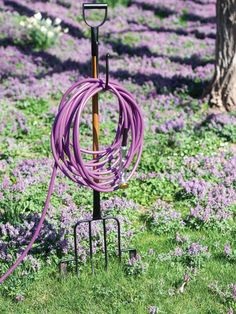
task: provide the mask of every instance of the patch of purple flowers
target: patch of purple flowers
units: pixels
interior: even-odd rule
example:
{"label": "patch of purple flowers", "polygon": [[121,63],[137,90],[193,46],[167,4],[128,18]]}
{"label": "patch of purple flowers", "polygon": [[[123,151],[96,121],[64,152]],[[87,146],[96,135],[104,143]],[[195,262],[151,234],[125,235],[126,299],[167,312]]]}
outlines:
{"label": "patch of purple flowers", "polygon": [[141,255],[137,254],[137,255],[130,258],[128,260],[124,268],[125,273],[128,275],[136,276],[140,276],[141,275],[147,271],[148,265],[147,263],[143,262]]}
{"label": "patch of purple flowers", "polygon": [[159,234],[171,232],[176,231],[183,228],[184,226],[184,222],[182,219],[181,213],[175,210],[174,209],[172,205],[166,202],[161,200],[157,200],[151,208],[144,214],[144,218],[147,223],[148,227],[157,234]]}
{"label": "patch of purple flowers", "polygon": [[156,126],[156,130],[157,132],[166,133],[173,131],[175,131],[177,132],[184,128],[184,126],[185,124],[183,115],[180,115],[176,118],[168,120],[164,123],[157,127]]}
{"label": "patch of purple flowers", "polygon": [[154,306],[149,306],[148,309],[148,313],[151,314],[157,314],[159,312],[158,307]]}
{"label": "patch of purple flowers", "polygon": [[230,256],[232,252],[231,245],[228,243],[226,243],[224,247],[224,253],[228,258]]}
{"label": "patch of purple flowers", "polygon": [[196,242],[193,242],[188,248],[188,254],[193,255],[198,255],[202,253],[208,252],[208,248],[207,246],[203,246],[200,244]]}

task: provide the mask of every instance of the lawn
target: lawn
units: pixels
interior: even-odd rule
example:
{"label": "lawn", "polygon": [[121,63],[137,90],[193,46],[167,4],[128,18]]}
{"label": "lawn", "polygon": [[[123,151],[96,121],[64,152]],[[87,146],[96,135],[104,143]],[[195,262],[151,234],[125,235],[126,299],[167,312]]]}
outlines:
{"label": "lawn", "polygon": [[[115,256],[116,227],[110,223],[108,232],[109,250],[109,269],[105,272],[103,265],[101,226],[97,225],[93,233],[96,270],[93,276],[90,271],[88,245],[85,228],[80,231],[79,254],[79,277],[75,276],[73,263],[68,265],[68,274],[59,274],[58,262],[73,258],[73,226],[79,220],[90,216],[92,212],[92,191],[78,186],[58,172],[54,191],[45,223],[38,239],[24,262],[0,287],[0,313],[129,313],[190,313],[236,313],[236,202],[236,113],[215,113],[208,108],[208,98],[202,96],[214,73],[215,23],[215,1],[132,0],[128,1],[111,1],[106,24],[100,30],[100,77],[105,79],[105,54],[110,53],[110,79],[117,81],[133,94],[143,112],[145,127],[143,154],[137,172],[130,181],[128,189],[102,194],[102,214],[118,216],[121,222],[123,248],[137,248],[137,258],[130,259],[126,252],[119,263]],[[46,196],[53,165],[50,143],[50,132],[62,94],[74,82],[90,75],[90,32],[81,17],[81,1],[70,0],[40,1],[22,0],[0,1],[0,80],[1,109],[0,121],[0,274],[4,273],[28,243],[39,220]],[[114,95],[108,92],[99,94],[101,138],[101,146],[109,145],[114,136],[118,118],[118,106]],[[91,109],[89,104],[84,111],[80,127],[81,142],[84,147],[90,147],[92,142]],[[92,15],[91,20],[97,19],[99,15]],[[39,30],[36,23],[42,23]],[[37,13],[35,22],[32,16]]]}

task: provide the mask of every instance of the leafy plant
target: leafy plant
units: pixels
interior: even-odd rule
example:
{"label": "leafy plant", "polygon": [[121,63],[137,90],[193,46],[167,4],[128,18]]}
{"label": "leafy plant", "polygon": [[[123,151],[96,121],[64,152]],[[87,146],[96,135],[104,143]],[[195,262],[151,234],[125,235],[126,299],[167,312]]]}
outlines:
{"label": "leafy plant", "polygon": [[114,7],[120,5],[124,6],[128,6],[130,4],[131,0],[109,0],[105,1],[101,1],[102,4],[103,2],[108,4],[108,6]]}
{"label": "leafy plant", "polygon": [[67,33],[69,29],[62,29],[61,25],[61,21],[58,17],[53,21],[49,18],[44,19],[39,11],[34,16],[25,18],[20,21],[20,26],[24,29],[24,33],[25,41],[33,46],[34,48],[43,50],[55,45],[58,39],[63,33]]}
{"label": "leafy plant", "polygon": [[148,265],[148,264],[143,262],[142,259],[142,258],[138,253],[137,255],[129,259],[127,263],[124,266],[124,271],[126,275],[133,276],[139,276],[143,274],[147,271]]}
{"label": "leafy plant", "polygon": [[163,234],[164,233],[176,232],[178,230],[183,229],[184,225],[184,223],[181,217],[181,213],[174,210],[172,206],[169,204],[163,201],[159,200],[143,214],[143,218],[147,225],[150,230],[159,235]]}
{"label": "leafy plant", "polygon": [[208,286],[208,287],[212,294],[216,295],[220,300],[220,301],[228,307],[228,312],[226,313],[233,314],[236,309],[236,284],[228,284],[227,286],[220,284],[216,281],[212,283]]}

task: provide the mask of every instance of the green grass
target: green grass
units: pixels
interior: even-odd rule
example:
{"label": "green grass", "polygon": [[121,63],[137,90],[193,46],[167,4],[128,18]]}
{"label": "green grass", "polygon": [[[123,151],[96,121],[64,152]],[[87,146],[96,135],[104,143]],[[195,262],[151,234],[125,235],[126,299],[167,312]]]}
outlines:
{"label": "green grass", "polygon": [[127,6],[129,5],[131,1],[129,0],[108,0],[104,1],[98,1],[101,3],[107,3],[108,7],[113,7],[121,5],[123,6]]}
{"label": "green grass", "polygon": [[[225,286],[236,281],[235,265],[224,258],[219,252],[223,252],[224,244],[236,236],[228,230],[224,231],[206,229],[202,230],[194,230],[189,227],[185,228],[185,233],[194,241],[207,245],[212,255],[197,272],[186,287],[184,293],[177,293],[184,275],[188,270],[187,265],[181,262],[158,260],[156,256],[147,255],[148,249],[153,248],[158,253],[167,253],[175,248],[174,234],[163,234],[159,236],[150,230],[144,232],[139,229],[143,226],[143,221],[135,219],[136,235],[131,246],[136,247],[143,258],[144,262],[149,264],[147,272],[138,277],[126,275],[123,268],[125,261],[120,265],[115,261],[111,262],[108,273],[101,269],[97,270],[95,276],[91,276],[87,266],[83,269],[79,278],[70,273],[64,278],[59,275],[57,268],[54,264],[39,271],[35,278],[28,281],[17,282],[19,290],[25,297],[24,302],[14,302],[16,291],[8,294],[2,289],[0,299],[0,313],[53,313],[58,314],[63,313],[102,313],[106,314],[119,313],[148,313],[148,306],[155,306],[159,308],[159,313],[207,314],[225,313],[230,306],[211,293],[208,287],[211,282],[218,281],[220,285]],[[144,150],[139,168],[140,172],[146,173],[153,172],[161,174],[167,172],[179,171],[183,165],[183,158],[187,156],[195,156],[200,153],[208,157],[223,148],[227,148],[234,139],[235,130],[225,130],[220,133],[207,129],[199,133],[191,127],[191,122],[198,119],[206,110],[206,106],[199,110],[199,105],[193,102],[190,106],[194,110],[191,119],[183,131],[175,134],[153,134],[146,130]],[[21,132],[11,133],[11,126],[14,119],[9,115],[3,136],[15,140],[16,148],[10,149],[4,141],[0,141],[0,145],[2,156],[10,156],[14,159],[14,163],[9,165],[8,171],[14,168],[17,161],[27,158],[40,158],[51,156],[49,139],[53,117],[49,112],[51,102],[40,99],[28,99],[17,102],[16,107],[26,118],[26,124],[29,130],[27,134]],[[159,198],[169,203],[185,217],[195,199],[182,194],[179,187],[165,178],[156,177],[143,181],[132,179],[128,190],[113,193],[133,200],[145,211]],[[47,185],[37,185],[29,188],[19,200],[11,205],[12,215],[10,211],[4,217],[13,221],[25,207],[32,212],[40,210],[43,204]],[[79,193],[71,182],[71,192],[78,206],[91,204],[90,191],[81,189]],[[114,124],[104,121],[100,128],[102,133],[107,126],[109,132],[113,130]],[[85,139],[90,138],[90,129],[84,125],[81,132]],[[52,196],[52,204],[60,210],[60,201],[58,197]],[[104,143],[108,145],[110,137],[105,137]],[[150,117],[150,124],[154,123],[156,117]],[[4,211],[10,206],[7,200],[5,206]],[[102,196],[108,199],[112,193]],[[137,213],[138,219],[143,213]],[[5,105],[4,112],[8,110]]]}
{"label": "green grass", "polygon": [[[177,291],[186,269],[181,263],[164,262],[156,261],[154,257],[149,258],[149,267],[147,273],[138,277],[129,277],[125,275],[121,265],[114,261],[111,264],[108,273],[99,268],[93,276],[84,270],[78,278],[71,273],[65,277],[61,277],[55,268],[53,271],[49,268],[40,273],[38,280],[28,286],[24,302],[20,303],[16,303],[8,299],[0,298],[0,313],[15,313],[19,314],[24,313],[53,313],[57,314],[64,313],[135,313],[148,313],[147,309],[151,305],[155,305],[160,309],[160,313],[181,313],[185,314],[214,313],[224,313],[225,309],[224,305],[220,303],[219,299],[208,291],[209,282],[218,281],[221,285],[226,285],[236,280],[235,265],[229,263],[223,262],[216,255],[205,263],[203,268],[198,272],[194,278],[187,286],[184,293],[178,293]],[[159,252],[166,252],[172,248],[173,244],[170,236],[166,236],[158,237],[148,232],[139,235],[133,245],[144,255],[150,247],[155,249]],[[207,243],[214,239],[224,241],[225,237],[213,232],[203,233],[199,231],[189,232],[191,238],[205,237]]]}

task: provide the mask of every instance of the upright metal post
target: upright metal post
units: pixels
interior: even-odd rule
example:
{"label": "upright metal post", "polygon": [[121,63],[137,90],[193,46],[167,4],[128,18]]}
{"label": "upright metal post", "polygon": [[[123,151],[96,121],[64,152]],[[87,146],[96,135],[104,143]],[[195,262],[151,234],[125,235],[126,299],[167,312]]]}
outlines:
{"label": "upright metal post", "polygon": [[[98,98],[98,94],[95,94],[92,98],[92,116],[93,138],[93,151],[98,151],[99,149],[99,115]],[[92,27],[91,30],[91,41],[92,63],[92,77],[94,78],[98,78],[98,27]],[[100,192],[94,190],[93,193],[93,219],[101,219],[100,193]],[[93,158],[95,158],[98,156],[94,153]]]}
{"label": "upright metal post", "polygon": [[[98,43],[99,27],[105,23],[107,16],[107,4],[83,4],[83,18],[85,22],[91,29],[91,44],[92,66],[92,78],[98,78]],[[92,97],[92,114],[93,136],[93,150],[95,151],[99,150],[99,116],[98,97],[98,93]],[[91,26],[87,21],[85,15],[85,10],[89,10],[94,9],[100,9],[104,10],[104,17],[101,23],[96,26]],[[93,190],[93,220],[101,219],[100,195],[100,192]],[[92,158],[97,158],[96,154],[94,154]]]}

